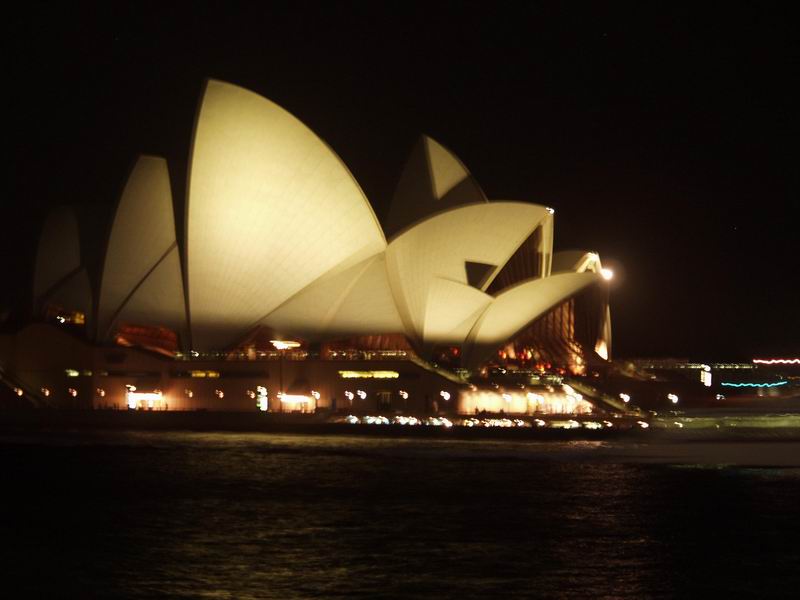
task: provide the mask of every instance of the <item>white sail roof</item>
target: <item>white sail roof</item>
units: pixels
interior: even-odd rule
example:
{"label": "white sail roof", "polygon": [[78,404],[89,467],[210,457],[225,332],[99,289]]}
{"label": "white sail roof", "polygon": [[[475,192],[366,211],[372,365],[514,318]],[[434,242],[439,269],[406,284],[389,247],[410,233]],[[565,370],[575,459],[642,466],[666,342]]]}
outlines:
{"label": "white sail roof", "polygon": [[469,335],[466,354],[468,364],[476,365],[495,349],[513,337],[537,318],[556,305],[592,284],[603,280],[596,273],[586,272],[584,273],[566,273],[529,281],[510,288],[498,295],[477,321]]}
{"label": "white sail roof", "polygon": [[265,318],[262,323],[277,331],[313,341],[366,334],[404,333],[403,326],[394,303],[386,273],[385,257],[381,254],[365,260],[347,269],[321,277],[295,295]]}
{"label": "white sail roof", "polygon": [[118,204],[109,235],[102,272],[98,308],[98,338],[105,339],[110,333],[115,322],[126,321],[144,325],[161,325],[185,334],[186,320],[182,275],[176,240],[172,198],[167,163],[163,158],[152,156],[140,156],[131,172]]}
{"label": "white sail roof", "polygon": [[460,160],[449,150],[428,136],[422,136],[413,149],[399,180],[390,208],[386,231],[389,237],[394,237],[410,226],[434,214],[457,206],[487,201],[483,191]]}
{"label": "white sail roof", "polygon": [[207,85],[196,124],[190,169],[187,211],[187,258],[189,306],[193,345],[199,349],[225,347],[306,286],[335,267],[353,265],[381,252],[385,247],[384,235],[364,194],[340,158],[303,123],[276,104],[252,92],[227,83],[211,80]]}
{"label": "white sail roof", "polygon": [[[482,291],[469,286],[466,263],[471,262],[501,268],[548,214],[545,207],[519,202],[491,202],[457,207],[436,215],[405,231],[391,242],[386,250],[389,279],[400,314],[410,334],[423,344],[434,341],[458,343],[455,333],[448,338],[446,331],[454,323],[436,323],[434,315],[449,315],[460,318],[459,324],[483,302],[487,303],[492,299]],[[437,280],[448,280],[464,287],[460,294],[454,286],[446,287]],[[426,331],[432,333],[435,339],[426,340]]]}
{"label": "white sail roof", "polygon": [[71,208],[64,206],[53,210],[48,216],[40,235],[35,264],[33,292],[34,302],[37,304],[44,300],[47,295],[53,293],[57,287],[75,274],[81,267],[80,239],[77,219]]}
{"label": "white sail roof", "polygon": [[594,252],[583,250],[564,250],[554,254],[553,258],[552,269],[552,273],[569,272],[581,272],[590,271],[598,273],[602,270],[602,265],[599,255]]}

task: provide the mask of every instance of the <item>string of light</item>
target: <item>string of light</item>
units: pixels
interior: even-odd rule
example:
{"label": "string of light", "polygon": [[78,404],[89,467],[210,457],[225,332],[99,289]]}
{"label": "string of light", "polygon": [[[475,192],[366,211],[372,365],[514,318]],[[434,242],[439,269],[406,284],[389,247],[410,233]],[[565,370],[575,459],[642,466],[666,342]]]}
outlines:
{"label": "string of light", "polygon": [[739,387],[769,388],[776,387],[784,385],[788,383],[787,381],[778,381],[780,382],[768,383],[744,383],[722,382],[721,385],[725,387],[734,387],[741,388]]}
{"label": "string of light", "polygon": [[795,364],[800,365],[800,358],[796,358],[790,359],[778,358],[780,359],[753,359],[753,364],[762,364],[769,365],[780,364],[784,365]]}

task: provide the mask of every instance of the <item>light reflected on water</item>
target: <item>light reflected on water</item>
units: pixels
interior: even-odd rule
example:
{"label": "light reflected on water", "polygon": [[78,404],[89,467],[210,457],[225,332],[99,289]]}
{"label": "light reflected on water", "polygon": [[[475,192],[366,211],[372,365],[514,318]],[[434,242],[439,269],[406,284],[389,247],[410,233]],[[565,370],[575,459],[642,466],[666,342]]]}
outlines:
{"label": "light reflected on water", "polygon": [[[673,461],[687,465],[714,444],[651,444],[598,441],[538,442],[469,441],[212,433],[106,433],[91,435],[50,435],[1,438],[0,448],[6,480],[15,482],[3,494],[3,538],[14,551],[6,565],[27,587],[28,595],[135,598],[145,597],[212,598],[375,597],[477,598],[509,596],[610,597],[687,596],[715,592],[762,593],[787,585],[794,573],[793,544],[783,543],[798,531],[795,516],[800,484],[796,469],[721,467],[709,460],[704,468],[669,466]],[[761,564],[771,580],[730,567],[741,564]],[[764,444],[767,453],[796,452],[798,445]],[[728,461],[731,448],[712,450]]]}

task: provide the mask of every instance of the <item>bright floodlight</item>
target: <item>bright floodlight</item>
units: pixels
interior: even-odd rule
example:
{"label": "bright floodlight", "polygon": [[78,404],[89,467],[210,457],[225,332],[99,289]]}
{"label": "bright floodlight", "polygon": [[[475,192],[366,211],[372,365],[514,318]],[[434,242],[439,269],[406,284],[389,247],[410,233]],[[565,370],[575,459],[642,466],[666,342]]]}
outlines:
{"label": "bright floodlight", "polygon": [[295,341],[279,340],[270,340],[270,342],[276,349],[281,350],[285,350],[299,347],[300,343]]}
{"label": "bright floodlight", "polygon": [[601,276],[607,281],[612,279],[614,274],[612,269],[606,268],[602,268],[601,271]]}

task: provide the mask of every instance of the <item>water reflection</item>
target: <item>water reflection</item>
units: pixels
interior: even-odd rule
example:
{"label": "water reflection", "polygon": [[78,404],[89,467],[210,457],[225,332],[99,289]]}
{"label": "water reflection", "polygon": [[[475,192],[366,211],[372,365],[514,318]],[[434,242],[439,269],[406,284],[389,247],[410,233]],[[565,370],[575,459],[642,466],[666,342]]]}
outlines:
{"label": "water reflection", "polygon": [[[642,462],[664,462],[673,449],[594,441],[519,443],[265,435],[261,434],[119,433],[74,436],[5,438],[0,446],[3,470],[14,484],[3,496],[3,536],[12,552],[6,563],[31,595],[137,598],[159,596],[196,598],[393,597],[481,598],[489,596],[635,597],[695,595],[708,592],[779,591],[792,582],[797,552],[791,539],[799,532],[794,515],[800,482],[794,469],[688,468]],[[735,565],[761,565],[748,572]]]}

